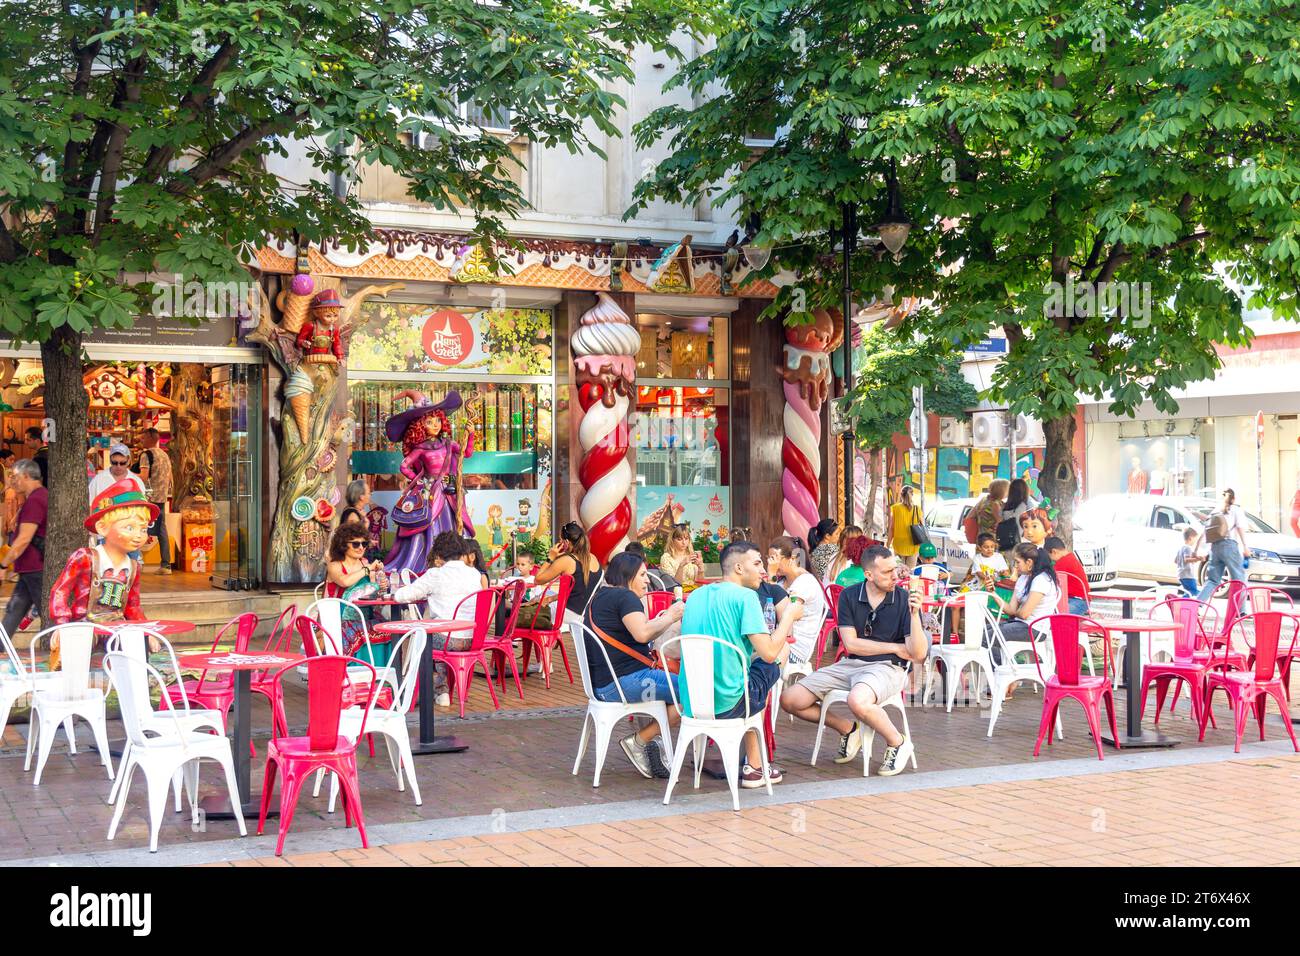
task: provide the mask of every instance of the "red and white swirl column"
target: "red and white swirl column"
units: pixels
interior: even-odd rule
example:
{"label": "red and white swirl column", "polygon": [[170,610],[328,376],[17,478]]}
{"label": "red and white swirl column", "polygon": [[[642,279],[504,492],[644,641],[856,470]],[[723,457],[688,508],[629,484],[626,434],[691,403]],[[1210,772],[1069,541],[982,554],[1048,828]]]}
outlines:
{"label": "red and white swirl column", "polygon": [[821,442],[822,436],[821,409],[828,397],[832,378],[830,354],[839,345],[842,335],[836,313],[817,309],[815,323],[787,328],[782,373],[784,397],[782,460],[782,522],[785,533],[807,541],[809,531],[820,519],[822,457]]}
{"label": "red and white swirl column", "polygon": [[607,293],[599,292],[597,305],[583,315],[571,340],[578,404],[576,428],[582,454],[577,473],[583,492],[577,511],[588,536],[592,551],[603,565],[626,542],[634,511],[629,497],[633,486],[633,470],[628,458],[629,444],[628,419],[635,390],[635,358],[640,348],[640,336],[633,322]]}

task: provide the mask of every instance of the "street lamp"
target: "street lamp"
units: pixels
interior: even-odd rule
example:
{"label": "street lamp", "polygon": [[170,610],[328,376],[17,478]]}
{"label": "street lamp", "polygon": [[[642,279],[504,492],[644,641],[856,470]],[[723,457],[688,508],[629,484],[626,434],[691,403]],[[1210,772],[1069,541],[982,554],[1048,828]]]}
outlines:
{"label": "street lamp", "polygon": [[[908,237],[912,224],[903,209],[896,172],[896,162],[891,158],[887,182],[886,211],[876,227],[877,236],[866,239],[879,260],[886,252],[892,254],[895,263],[901,262],[901,251]],[[858,242],[858,226],[856,206],[845,202],[842,206],[843,308],[844,383],[846,395],[852,385],[852,359],[854,314],[852,304],[851,260]],[[846,525],[853,522],[853,458],[854,436],[851,428],[844,433],[845,472],[844,503]],[[865,325],[885,316],[867,318]],[[887,294],[892,298],[892,286]]]}

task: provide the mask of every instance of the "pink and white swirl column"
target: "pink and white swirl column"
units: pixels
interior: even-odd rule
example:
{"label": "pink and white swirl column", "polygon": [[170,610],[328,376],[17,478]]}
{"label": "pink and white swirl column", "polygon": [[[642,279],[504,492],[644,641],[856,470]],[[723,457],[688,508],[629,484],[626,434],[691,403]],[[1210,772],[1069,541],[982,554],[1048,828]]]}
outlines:
{"label": "pink and white swirl column", "polygon": [[635,358],[640,348],[640,336],[633,322],[607,293],[599,292],[597,305],[583,315],[572,338],[577,396],[577,434],[582,453],[577,475],[584,491],[578,508],[580,523],[585,527],[593,552],[603,565],[626,540],[634,516],[630,496],[634,474],[627,459],[629,447],[628,418],[635,391]]}
{"label": "pink and white swirl column", "polygon": [[837,347],[842,337],[836,313],[817,310],[815,323],[787,327],[782,372],[784,397],[782,459],[782,522],[785,533],[807,541],[809,529],[820,520],[822,453],[821,409],[829,395],[832,373],[829,353]]}

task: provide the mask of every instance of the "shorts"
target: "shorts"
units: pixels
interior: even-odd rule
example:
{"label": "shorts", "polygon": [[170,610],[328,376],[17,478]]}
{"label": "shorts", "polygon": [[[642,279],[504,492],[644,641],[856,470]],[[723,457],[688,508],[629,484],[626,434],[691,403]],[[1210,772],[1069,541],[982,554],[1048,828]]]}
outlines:
{"label": "shorts", "polygon": [[819,669],[801,679],[798,684],[819,699],[836,690],[850,692],[858,685],[865,685],[873,691],[878,704],[901,693],[907,684],[907,673],[905,669],[893,663],[845,658],[828,666]]}

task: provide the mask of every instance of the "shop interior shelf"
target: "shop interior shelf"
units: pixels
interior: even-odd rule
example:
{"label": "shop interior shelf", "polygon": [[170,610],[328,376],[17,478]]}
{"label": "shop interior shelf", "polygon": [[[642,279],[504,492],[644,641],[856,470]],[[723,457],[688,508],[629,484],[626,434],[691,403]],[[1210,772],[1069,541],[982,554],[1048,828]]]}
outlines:
{"label": "shop interior shelf", "polygon": [[[536,455],[533,450],[526,451],[500,452],[477,451],[463,463],[465,474],[519,474],[533,471],[536,467]],[[402,459],[401,453],[394,451],[353,451],[351,455],[351,469],[353,474],[395,474],[399,472]]]}

